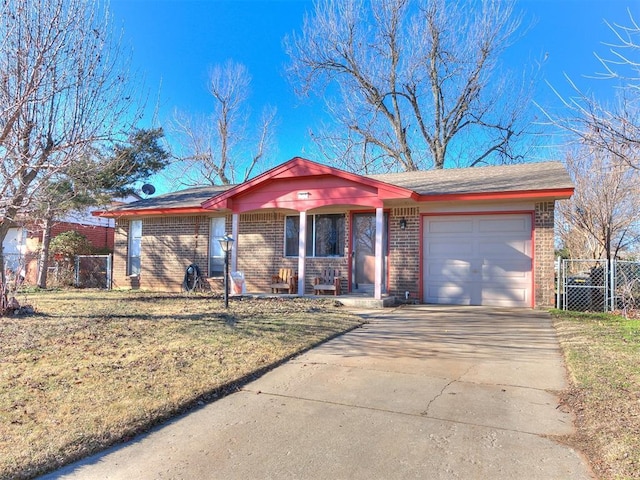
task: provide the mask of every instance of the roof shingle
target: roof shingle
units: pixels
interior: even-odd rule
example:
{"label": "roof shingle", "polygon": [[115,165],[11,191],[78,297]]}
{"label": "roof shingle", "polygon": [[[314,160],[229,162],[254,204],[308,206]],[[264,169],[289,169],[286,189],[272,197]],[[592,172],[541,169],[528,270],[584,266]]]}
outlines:
{"label": "roof shingle", "polygon": [[435,170],[372,175],[368,175],[369,178],[409,189],[421,195],[434,195],[526,191],[573,188],[573,184],[567,171],[561,162],[542,162],[500,166],[492,166]]}

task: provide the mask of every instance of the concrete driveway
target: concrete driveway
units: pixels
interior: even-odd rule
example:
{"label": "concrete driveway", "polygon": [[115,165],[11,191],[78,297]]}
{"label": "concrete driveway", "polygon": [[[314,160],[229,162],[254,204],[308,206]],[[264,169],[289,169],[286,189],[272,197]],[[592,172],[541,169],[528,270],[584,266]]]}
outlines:
{"label": "concrete driveway", "polygon": [[300,356],[251,383],[238,392],[197,410],[129,443],[70,466],[45,478],[135,479],[476,479],[580,479],[595,478],[579,454],[554,439],[573,433],[572,418],[558,407],[556,392],[566,387],[565,369],[549,316],[539,311],[467,307],[414,306],[373,312],[369,316],[370,323]]}

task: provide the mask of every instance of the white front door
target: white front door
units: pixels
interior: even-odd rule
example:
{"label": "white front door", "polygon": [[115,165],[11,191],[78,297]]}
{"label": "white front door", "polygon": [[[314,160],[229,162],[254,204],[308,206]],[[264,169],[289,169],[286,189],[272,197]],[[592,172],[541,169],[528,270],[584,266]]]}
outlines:
{"label": "white front door", "polygon": [[426,216],[423,226],[423,299],[425,303],[446,304],[531,307],[532,303],[532,231],[530,214],[480,214],[476,215],[458,215]]}

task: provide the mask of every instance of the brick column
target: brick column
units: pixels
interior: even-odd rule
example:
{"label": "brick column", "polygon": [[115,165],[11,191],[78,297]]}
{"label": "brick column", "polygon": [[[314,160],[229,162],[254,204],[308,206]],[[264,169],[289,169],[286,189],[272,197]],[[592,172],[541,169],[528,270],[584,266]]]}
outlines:
{"label": "brick column", "polygon": [[[409,292],[411,300],[423,301],[419,298],[420,264],[420,244],[421,226],[419,210],[417,207],[402,207],[392,209],[389,221],[389,294],[404,300],[405,292]],[[405,228],[401,229],[401,219],[406,221]]]}
{"label": "brick column", "polygon": [[535,298],[535,308],[548,308],[553,307],[555,298],[554,287],[555,278],[554,261],[554,215],[555,201],[548,201],[535,204],[535,222],[534,226],[535,238],[534,278]]}

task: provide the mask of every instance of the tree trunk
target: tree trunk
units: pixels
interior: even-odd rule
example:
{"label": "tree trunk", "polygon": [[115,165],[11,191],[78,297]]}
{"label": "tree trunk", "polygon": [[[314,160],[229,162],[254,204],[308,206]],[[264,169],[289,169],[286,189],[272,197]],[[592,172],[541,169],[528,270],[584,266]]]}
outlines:
{"label": "tree trunk", "polygon": [[[8,298],[7,296],[8,290],[6,282],[6,278],[4,264],[4,257],[3,250],[4,249],[0,248],[0,316],[4,315],[8,302]],[[0,246],[3,242],[6,235],[0,235]]]}
{"label": "tree trunk", "polygon": [[3,247],[4,241],[11,226],[11,222],[5,219],[0,221],[0,316],[4,314],[8,303],[8,296],[9,290],[7,282]]}
{"label": "tree trunk", "polygon": [[45,289],[47,285],[48,262],[49,256],[49,250],[51,238],[51,230],[53,223],[53,219],[48,215],[47,215],[44,222],[42,237],[42,246],[40,254],[39,268],[37,282],[38,288]]}

